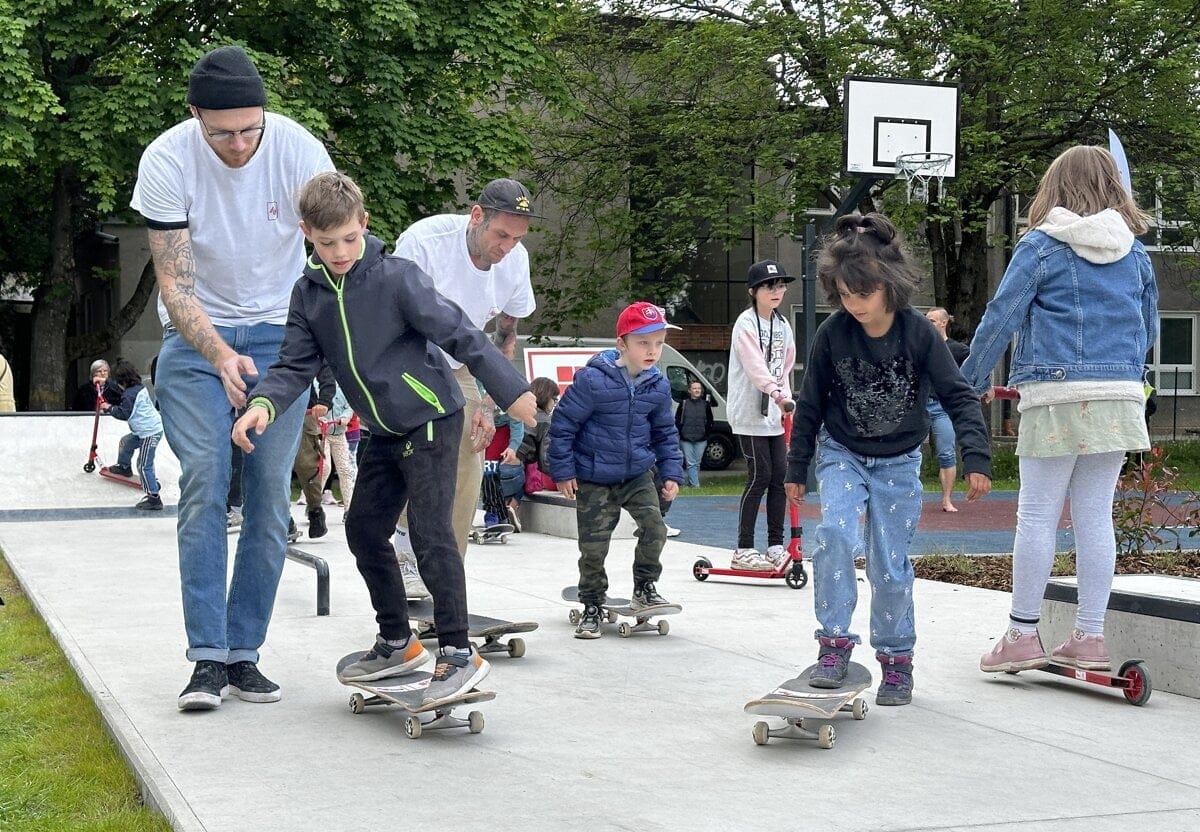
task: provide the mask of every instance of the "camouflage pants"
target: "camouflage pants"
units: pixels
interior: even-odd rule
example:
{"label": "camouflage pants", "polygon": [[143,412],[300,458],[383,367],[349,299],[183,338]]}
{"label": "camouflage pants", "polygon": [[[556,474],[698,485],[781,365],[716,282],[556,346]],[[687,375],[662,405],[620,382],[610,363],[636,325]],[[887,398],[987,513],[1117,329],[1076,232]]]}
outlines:
{"label": "camouflage pants", "polygon": [[623,483],[608,485],[578,481],[576,509],[579,538],[579,597],[583,603],[599,603],[605,599],[608,585],[604,564],[610,545],[611,536],[619,521],[622,507],[630,513],[638,527],[638,541],[634,551],[633,578],[635,587],[643,581],[657,581],[662,571],[660,556],[666,541],[666,527],[660,511],[658,495],[651,472],[647,471],[638,477]]}

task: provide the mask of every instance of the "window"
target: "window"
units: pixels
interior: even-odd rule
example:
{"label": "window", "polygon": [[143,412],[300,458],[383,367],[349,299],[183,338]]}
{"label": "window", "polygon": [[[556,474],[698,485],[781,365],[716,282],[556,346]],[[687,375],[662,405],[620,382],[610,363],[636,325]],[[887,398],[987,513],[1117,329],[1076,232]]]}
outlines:
{"label": "window", "polygon": [[1154,175],[1134,176],[1135,194],[1138,204],[1150,214],[1150,229],[1139,238],[1148,250],[1168,251],[1196,247],[1195,229],[1189,220],[1188,203],[1195,198],[1198,184],[1195,176],[1178,172],[1162,172]]}
{"label": "window", "polygon": [[1161,393],[1171,395],[1194,395],[1196,391],[1195,328],[1196,316],[1189,314],[1164,313],[1160,316],[1161,328],[1159,341],[1148,351],[1146,362],[1150,369],[1149,380]]}
{"label": "window", "polygon": [[[689,387],[694,382],[700,382],[703,388],[703,382],[687,369],[676,365],[667,366],[667,376],[670,383],[672,398],[677,402],[681,402],[689,396]],[[705,395],[707,399],[707,389]]]}

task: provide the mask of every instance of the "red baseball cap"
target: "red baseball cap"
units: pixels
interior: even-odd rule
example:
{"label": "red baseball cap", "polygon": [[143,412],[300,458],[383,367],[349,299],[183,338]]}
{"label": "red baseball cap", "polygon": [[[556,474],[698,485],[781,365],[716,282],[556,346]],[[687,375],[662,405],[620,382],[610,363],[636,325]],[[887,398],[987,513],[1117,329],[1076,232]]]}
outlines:
{"label": "red baseball cap", "polygon": [[665,329],[680,329],[680,327],[667,323],[665,319],[665,311],[655,305],[648,302],[635,302],[624,309],[618,317],[616,328],[617,337],[623,337],[630,334],[643,334]]}

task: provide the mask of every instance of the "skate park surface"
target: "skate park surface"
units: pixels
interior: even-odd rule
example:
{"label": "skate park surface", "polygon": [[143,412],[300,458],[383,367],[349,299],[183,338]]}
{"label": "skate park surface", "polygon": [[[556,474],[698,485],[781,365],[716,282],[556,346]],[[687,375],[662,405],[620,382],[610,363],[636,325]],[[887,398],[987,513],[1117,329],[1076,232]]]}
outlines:
{"label": "skate park surface", "polygon": [[[897,708],[871,707],[865,721],[837,718],[835,748],[781,738],[756,747],[743,705],[795,675],[815,658],[812,586],[792,591],[780,581],[693,580],[690,566],[697,557],[727,562],[729,550],[672,538],[664,551],[660,592],[685,608],[670,620],[671,634],[576,640],[559,592],[577,578],[575,541],[532,534],[514,534],[507,545],[471,545],[466,562],[471,610],[508,619],[540,621],[522,659],[492,656],[483,732],[429,731],[415,741],[405,736],[403,713],[381,708],[354,715],[332,669],[342,654],[369,647],[376,629],[365,590],[345,543],[340,508],[329,507],[330,535],[296,545],[330,564],[331,615],[315,616],[314,572],[298,563],[286,563],[260,667],[284,689],[282,702],[257,705],[230,698],[216,712],[179,713],[174,702],[188,678],[172,512],[134,513],[137,491],[83,474],[92,420],[45,417],[0,417],[0,440],[11,470],[0,499],[0,548],[96,702],[151,802],[180,830],[317,830],[387,826],[495,830],[788,830],[1200,830],[1200,701],[1159,691],[1140,709],[1115,692],[1040,673],[982,675],[976,663],[1005,626],[1009,595],[925,580],[916,582],[917,647],[914,704]],[[633,541],[617,541],[607,561],[612,595],[629,595]],[[856,629],[865,634],[870,590],[860,572]],[[164,493],[177,495],[177,467],[163,466]],[[879,669],[865,646],[854,655],[879,678]],[[292,507],[303,530],[303,507]]]}

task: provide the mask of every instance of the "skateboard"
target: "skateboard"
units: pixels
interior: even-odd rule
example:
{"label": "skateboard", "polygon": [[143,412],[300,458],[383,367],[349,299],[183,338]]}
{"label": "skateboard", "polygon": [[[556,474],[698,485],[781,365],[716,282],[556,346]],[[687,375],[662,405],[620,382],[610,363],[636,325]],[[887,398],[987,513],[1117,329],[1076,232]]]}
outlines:
{"label": "skateboard", "polygon": [[[513,658],[521,658],[525,653],[525,641],[520,638],[503,639],[506,635],[531,632],[538,628],[538,623],[530,621],[522,622],[514,622],[480,615],[468,614],[468,637],[485,639],[482,644],[476,644],[476,649],[480,654],[497,653],[506,653]],[[431,600],[422,600],[409,603],[409,616],[419,624],[417,635],[419,639],[436,638],[436,630],[434,626],[434,608]]]}
{"label": "skateboard", "polygon": [[[682,611],[682,605],[671,603],[636,610],[630,607],[630,600],[621,598],[609,597],[600,606],[605,613],[608,623],[616,623],[620,616],[635,618],[635,623],[621,622],[618,626],[618,634],[622,637],[631,637],[634,633],[655,631],[664,637],[670,631],[669,622],[662,620],[653,623],[652,618],[677,614]],[[571,586],[563,589],[561,596],[564,600],[579,602],[578,586]],[[568,618],[571,624],[578,624],[582,616],[582,611],[574,609],[569,612]]]}
{"label": "skateboard", "polygon": [[514,527],[510,524],[503,523],[490,526],[473,526],[469,534],[469,541],[478,544],[484,544],[497,543],[506,544],[509,536],[514,532]]}
{"label": "skateboard", "polygon": [[832,724],[824,723],[815,729],[804,723],[808,719],[833,719],[837,713],[844,711],[851,712],[855,721],[864,719],[868,711],[867,701],[859,696],[872,682],[870,671],[860,664],[849,662],[847,675],[842,687],[833,689],[812,687],[808,682],[817,665],[810,666],[797,677],[786,681],[762,697],[750,701],[743,707],[747,714],[782,717],[786,723],[782,728],[772,729],[766,721],[759,721],[754,725],[752,735],[756,745],[765,745],[771,737],[816,740],[821,748],[828,749],[833,747],[837,733]]}
{"label": "skateboard", "polygon": [[98,471],[99,475],[104,478],[112,481],[121,483],[142,490],[142,485],[139,478],[135,477],[128,477],[112,472],[108,466],[101,466]]}
{"label": "skateboard", "polygon": [[473,734],[481,732],[484,727],[483,713],[476,711],[469,712],[466,719],[454,715],[454,710],[462,706],[495,699],[495,692],[473,689],[451,699],[431,705],[423,705],[421,699],[433,674],[429,672],[417,672],[364,682],[342,681],[339,676],[343,670],[365,655],[365,651],[358,651],[342,658],[336,665],[340,683],[367,693],[354,692],[350,697],[349,706],[352,713],[361,714],[367,707],[379,705],[396,705],[408,714],[405,719],[405,733],[412,739],[418,739],[425,730],[465,727]]}
{"label": "skateboard", "polygon": [[[1153,683],[1148,667],[1141,659],[1132,659],[1123,663],[1115,675],[1102,671],[1082,669],[1053,662],[1036,670],[1099,686],[1120,689],[1126,700],[1131,704],[1137,706],[1144,705],[1149,699],[1153,691]],[[1015,675],[1021,671],[1005,671],[1009,675]]]}

